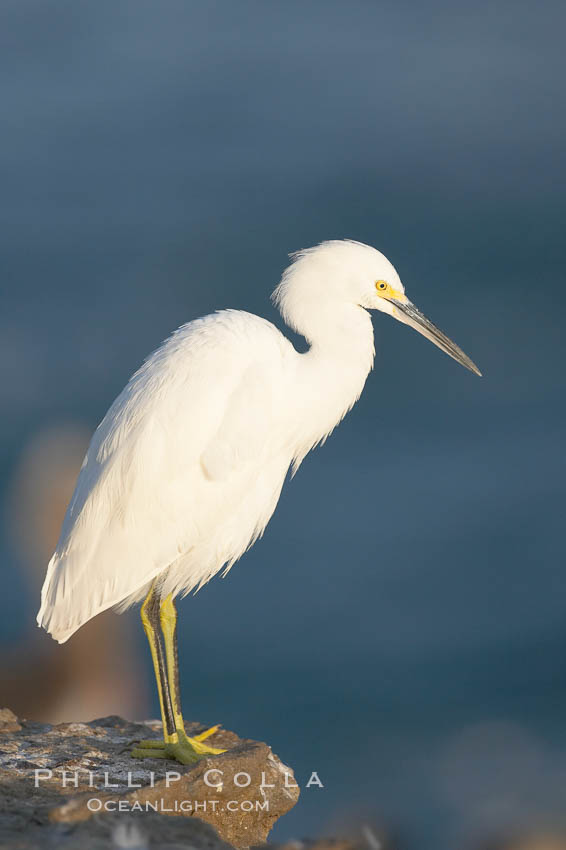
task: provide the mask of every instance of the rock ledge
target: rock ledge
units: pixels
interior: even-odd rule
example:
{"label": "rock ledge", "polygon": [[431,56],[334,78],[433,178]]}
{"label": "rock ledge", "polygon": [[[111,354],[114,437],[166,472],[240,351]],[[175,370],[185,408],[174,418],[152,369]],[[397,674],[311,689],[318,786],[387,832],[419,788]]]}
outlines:
{"label": "rock ledge", "polygon": [[[226,753],[205,758],[188,767],[163,759],[131,759],[130,748],[133,740],[161,737],[161,724],[155,720],[142,724],[128,722],[119,717],[109,717],[86,723],[66,723],[55,726],[22,720],[6,709],[0,712],[0,847],[21,848],[78,848],[90,850],[106,847],[187,847],[223,850],[229,846],[242,848],[263,843],[276,820],[294,806],[300,794],[292,770],[282,763],[267,744],[239,738],[235,733],[220,729],[210,739],[211,745],[227,749]],[[196,734],[206,727],[198,723],[187,724],[187,734]]]}

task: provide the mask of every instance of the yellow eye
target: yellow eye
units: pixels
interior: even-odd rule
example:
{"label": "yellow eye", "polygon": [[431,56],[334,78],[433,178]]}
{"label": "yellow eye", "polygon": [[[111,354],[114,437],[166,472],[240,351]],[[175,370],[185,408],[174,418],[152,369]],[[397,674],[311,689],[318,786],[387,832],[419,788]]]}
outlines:
{"label": "yellow eye", "polygon": [[389,286],[386,281],[381,280],[377,280],[375,284],[376,288],[379,292],[384,293],[389,289]]}

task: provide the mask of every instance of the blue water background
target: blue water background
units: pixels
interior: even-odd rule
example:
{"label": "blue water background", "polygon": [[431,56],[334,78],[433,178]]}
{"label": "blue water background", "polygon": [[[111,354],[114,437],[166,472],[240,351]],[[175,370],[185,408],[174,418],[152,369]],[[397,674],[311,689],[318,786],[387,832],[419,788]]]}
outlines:
{"label": "blue water background", "polygon": [[[565,213],[564,6],[556,2],[331,2],[19,2],[3,3],[1,184],[0,485],[6,488],[24,446],[41,427],[69,419],[95,426],[140,360],[180,323],[223,306],[244,308],[279,321],[268,299],[290,251],[330,238],[350,237],[375,244],[394,261],[411,298],[481,365],[483,380],[467,373],[416,334],[383,316],[375,317],[377,362],[360,403],[322,449],[308,458],[288,485],[265,536],[231,573],[181,604],[181,658],[187,713],[269,742],[302,782],[316,769],[326,788],[304,790],[300,804],[276,827],[277,838],[331,833],[350,820],[371,819],[398,827],[407,847],[441,850],[472,831],[491,801],[516,812],[563,812],[566,793],[565,381]],[[0,638],[12,644],[31,628],[37,606],[20,574],[8,527],[3,528]]]}

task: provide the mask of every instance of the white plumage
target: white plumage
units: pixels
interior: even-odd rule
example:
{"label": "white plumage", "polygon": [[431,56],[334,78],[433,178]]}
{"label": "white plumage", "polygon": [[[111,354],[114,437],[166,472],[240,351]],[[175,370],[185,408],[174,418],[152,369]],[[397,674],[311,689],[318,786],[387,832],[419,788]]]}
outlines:
{"label": "white plumage", "polygon": [[379,309],[413,326],[466,366],[477,371],[468,358],[410,305],[394,267],[376,250],[357,242],[328,242],[298,254],[273,295],[287,323],[308,339],[309,351],[300,354],[272,323],[249,313],[229,309],[183,325],[145,361],[110,408],[92,438],[45,581],[37,622],[63,643],[90,618],[112,606],[125,607],[143,598],[156,578],[162,597],[196,590],[222,569],[228,570],[263,531],[274,510],[289,466],[297,467],[308,451],[330,433],[359,397],[374,360],[373,328],[367,309]]}

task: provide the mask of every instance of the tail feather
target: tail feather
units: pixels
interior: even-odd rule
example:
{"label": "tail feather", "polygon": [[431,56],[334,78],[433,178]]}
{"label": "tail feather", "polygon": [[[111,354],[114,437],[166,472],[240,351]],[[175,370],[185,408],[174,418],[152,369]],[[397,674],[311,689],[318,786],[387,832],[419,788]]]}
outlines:
{"label": "tail feather", "polygon": [[37,617],[37,625],[43,628],[56,640],[60,643],[66,642],[85,620],[81,621],[77,616],[69,617],[69,606],[65,604],[65,572],[60,566],[62,561],[56,553],[50,560],[41,594],[41,605]]}
{"label": "tail feather", "polygon": [[[161,569],[157,568],[147,576],[142,576],[142,583],[125,588],[114,576],[110,581],[102,582],[82,580],[75,584],[69,581],[69,572],[73,572],[78,554],[68,554],[61,556],[55,553],[49,563],[45,580],[41,594],[41,604],[37,617],[37,625],[44,629],[59,643],[64,643],[83,625],[98,614],[108,609],[119,606],[120,612],[138,601],[146,595],[149,586]],[[89,576],[100,574],[95,565],[81,574],[85,579]]]}

